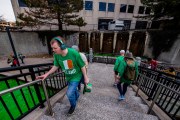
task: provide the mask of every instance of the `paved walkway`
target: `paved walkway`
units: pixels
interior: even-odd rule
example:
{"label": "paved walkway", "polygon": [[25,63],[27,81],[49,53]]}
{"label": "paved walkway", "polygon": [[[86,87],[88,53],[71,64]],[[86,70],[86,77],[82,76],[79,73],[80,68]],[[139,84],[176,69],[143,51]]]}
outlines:
{"label": "paved walkway", "polygon": [[69,116],[67,116],[68,109],[70,108],[70,105],[68,101],[67,97],[64,97],[63,101],[59,103],[55,103],[57,104],[53,107],[53,112],[55,113],[54,117],[47,116],[43,116],[41,120],[80,120],[78,119],[85,120],[158,120],[156,116],[146,114],[148,109],[147,105],[143,104],[142,100],[140,98],[135,96],[135,92],[129,86],[126,96],[126,100],[122,101],[118,100],[119,93],[117,89],[118,88],[113,87],[113,83],[114,79],[113,74],[113,65],[109,65],[98,63],[94,63],[89,65],[88,70],[88,74],[90,81],[93,85],[93,88],[91,93],[87,93],[83,96],[82,91],[79,99],[77,107],[73,115]]}
{"label": "paved walkway", "polygon": [[[28,65],[38,64],[45,63],[52,63],[53,62],[53,58],[25,58],[24,61],[25,64],[22,64],[21,61],[19,61],[21,66]],[[1,59],[0,60],[0,68],[11,67],[7,64],[7,60]]]}

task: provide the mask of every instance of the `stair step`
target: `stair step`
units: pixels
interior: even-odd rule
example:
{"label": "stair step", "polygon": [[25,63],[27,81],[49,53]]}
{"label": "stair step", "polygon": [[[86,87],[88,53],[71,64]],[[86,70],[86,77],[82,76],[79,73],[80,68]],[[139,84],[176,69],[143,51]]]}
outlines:
{"label": "stair step", "polygon": [[[158,120],[157,117],[150,115],[148,115],[133,111],[129,111],[125,109],[121,108],[117,109],[113,109],[113,107],[109,109],[107,107],[103,108],[102,107],[101,105],[92,105],[84,103],[78,105],[73,115],[69,116],[66,115],[67,111],[68,113],[69,106],[65,105],[61,103],[57,103],[53,109],[54,113],[55,113],[54,118],[57,120],[62,120],[66,119],[71,120],[81,118],[83,120],[91,119],[98,120],[117,120],[118,117],[118,119],[129,120]],[[46,120],[51,120],[52,119],[48,119]],[[45,120],[46,119],[43,119],[41,120]]]}

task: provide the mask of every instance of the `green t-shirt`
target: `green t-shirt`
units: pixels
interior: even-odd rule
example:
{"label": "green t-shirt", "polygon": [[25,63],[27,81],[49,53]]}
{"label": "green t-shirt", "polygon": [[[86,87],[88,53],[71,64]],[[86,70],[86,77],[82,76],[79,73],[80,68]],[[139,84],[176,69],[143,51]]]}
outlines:
{"label": "green t-shirt", "polygon": [[62,69],[64,73],[65,71],[66,80],[69,81],[80,81],[81,77],[82,77],[82,73],[81,68],[85,66],[85,64],[82,59],[79,53],[75,50],[71,48],[67,48],[68,50],[68,52],[66,56],[63,56],[58,54],[54,54],[54,65],[58,67],[60,66]]}
{"label": "green t-shirt", "polygon": [[120,65],[121,65],[124,59],[124,56],[120,56],[118,57],[117,57],[114,67],[114,71],[121,71],[119,70],[118,70]]}

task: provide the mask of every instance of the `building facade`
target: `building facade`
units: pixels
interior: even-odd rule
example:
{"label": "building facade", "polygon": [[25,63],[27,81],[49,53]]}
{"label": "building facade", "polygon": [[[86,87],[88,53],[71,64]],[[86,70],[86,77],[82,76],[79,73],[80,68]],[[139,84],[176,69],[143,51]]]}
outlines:
{"label": "building facade", "polygon": [[[82,10],[77,14],[84,19],[87,24],[86,26],[82,27],[81,26],[81,31],[108,30],[108,24],[110,21],[117,20],[122,20],[124,21],[125,29],[140,29],[155,28],[159,28],[159,24],[155,21],[151,22],[153,21],[147,19],[141,18],[136,17],[139,16],[145,16],[151,14],[151,10],[140,2],[140,0],[84,0],[84,5],[83,10]],[[11,0],[13,8],[16,18],[17,20],[17,16],[19,12],[20,13],[24,12],[24,9],[27,9],[26,5],[21,1],[23,0]],[[78,30],[78,26],[65,26],[64,24],[63,29],[66,30]],[[46,27],[42,27],[42,29],[57,29],[57,26],[51,26],[51,28],[48,27],[50,26],[44,26]]]}

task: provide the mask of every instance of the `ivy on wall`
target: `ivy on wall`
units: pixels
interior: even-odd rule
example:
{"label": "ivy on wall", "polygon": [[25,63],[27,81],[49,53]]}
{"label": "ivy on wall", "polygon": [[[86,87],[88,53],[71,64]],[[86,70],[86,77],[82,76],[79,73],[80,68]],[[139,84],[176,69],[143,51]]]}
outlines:
{"label": "ivy on wall", "polygon": [[163,52],[167,52],[170,51],[170,50],[177,39],[179,32],[180,31],[164,31],[160,30],[162,31],[148,31],[150,35],[150,40],[149,47],[152,48],[152,53],[155,59],[157,59],[159,55]]}

